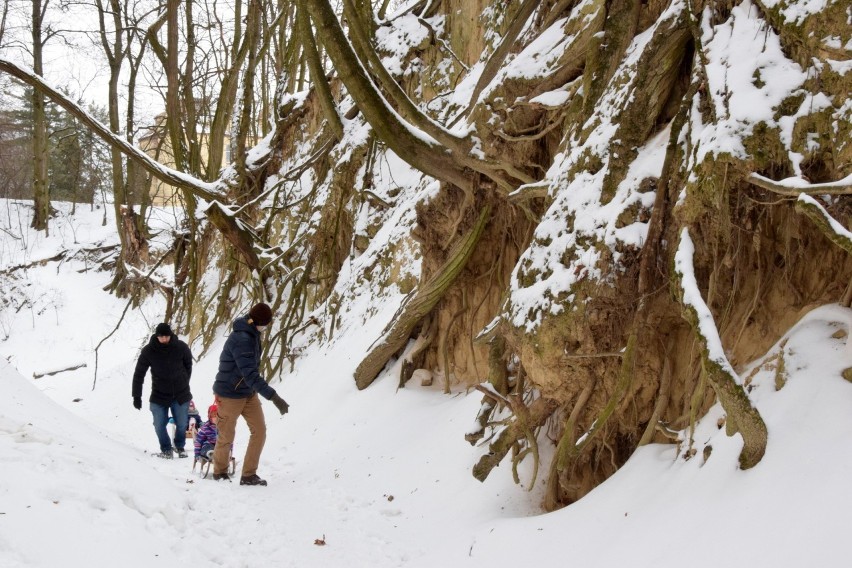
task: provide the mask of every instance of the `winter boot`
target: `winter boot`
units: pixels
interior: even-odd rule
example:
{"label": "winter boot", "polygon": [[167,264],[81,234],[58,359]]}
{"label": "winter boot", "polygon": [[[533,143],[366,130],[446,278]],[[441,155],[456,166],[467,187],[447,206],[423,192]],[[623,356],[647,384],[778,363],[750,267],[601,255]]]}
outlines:
{"label": "winter boot", "polygon": [[185,449],[178,449],[177,451],[179,459],[180,458],[187,458],[188,456],[187,451],[186,453]]}
{"label": "winter boot", "polygon": [[154,454],[154,455],[161,458],[166,459],[171,459],[173,458],[173,454],[171,449],[170,449],[160,452],[162,453]]}
{"label": "winter boot", "polygon": [[215,473],[213,475],[213,480],[219,481],[220,480],[231,481],[229,476],[227,473],[223,473],[219,474]]}
{"label": "winter boot", "polygon": [[266,486],[268,481],[261,479],[258,475],[254,474],[250,476],[243,476],[240,481],[240,485],[247,485]]}

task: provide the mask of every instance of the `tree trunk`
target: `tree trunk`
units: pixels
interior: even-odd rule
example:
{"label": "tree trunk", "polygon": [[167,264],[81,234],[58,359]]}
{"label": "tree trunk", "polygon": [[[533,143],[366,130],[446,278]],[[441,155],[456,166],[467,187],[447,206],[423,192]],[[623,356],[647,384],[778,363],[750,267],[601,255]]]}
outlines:
{"label": "tree trunk", "polygon": [[[47,121],[44,96],[39,90],[34,89],[32,95],[33,117],[32,152],[33,164],[33,185],[34,213],[32,223],[32,228],[49,234],[48,223],[50,215],[50,198],[48,172],[48,150]],[[33,70],[39,75],[43,75],[43,50],[44,42],[42,24],[49,0],[32,0],[32,32]]]}
{"label": "tree trunk", "polygon": [[332,134],[337,141],[341,140],[343,136],[343,125],[334,102],[329,84],[323,67],[310,24],[309,16],[303,7],[298,7],[296,15],[297,27],[299,36],[305,52],[305,57],[324,115],[331,129]]}
{"label": "tree trunk", "polygon": [[[179,16],[180,0],[167,0],[166,7],[166,30],[167,38],[165,67],[167,87],[165,104],[167,132],[170,142],[173,162],[176,170],[185,171],[186,158],[185,153],[186,144],[182,130],[183,121],[182,117],[180,69],[179,65],[180,49],[179,39],[180,31]],[[191,123],[186,126],[195,127]]]}

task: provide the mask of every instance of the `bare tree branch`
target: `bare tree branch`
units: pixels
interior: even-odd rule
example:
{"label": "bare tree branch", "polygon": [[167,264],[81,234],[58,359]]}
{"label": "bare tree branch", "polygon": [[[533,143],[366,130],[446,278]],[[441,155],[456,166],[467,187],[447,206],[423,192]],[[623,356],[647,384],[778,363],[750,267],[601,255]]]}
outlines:
{"label": "bare tree branch", "polygon": [[398,156],[417,169],[432,177],[452,184],[468,192],[472,190],[472,172],[459,165],[443,146],[421,132],[417,132],[394,111],[378,90],[347,39],[335,14],[327,0],[300,0],[299,7],[307,10],[315,24],[317,33],[344,84],[378,137],[390,147]]}
{"label": "bare tree branch", "polygon": [[778,194],[792,196],[796,197],[803,193],[810,195],[852,195],[852,175],[835,182],[822,183],[812,184],[800,178],[788,178],[785,180],[775,181],[756,173],[752,173],[745,179],[750,183]]}

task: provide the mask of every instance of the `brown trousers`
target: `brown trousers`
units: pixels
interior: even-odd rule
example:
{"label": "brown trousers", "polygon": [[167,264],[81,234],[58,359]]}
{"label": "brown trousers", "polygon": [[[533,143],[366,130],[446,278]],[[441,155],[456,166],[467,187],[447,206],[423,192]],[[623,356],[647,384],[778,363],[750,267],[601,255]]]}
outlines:
{"label": "brown trousers", "polygon": [[256,474],[260,457],[266,438],[266,427],[264,415],[258,394],[254,393],[251,397],[235,399],[220,397],[218,403],[218,435],[213,456],[214,474],[222,474],[227,472],[229,454],[235,435],[236,423],[239,416],[244,416],[250,432],[249,440],[242,466],[242,476],[247,477]]}

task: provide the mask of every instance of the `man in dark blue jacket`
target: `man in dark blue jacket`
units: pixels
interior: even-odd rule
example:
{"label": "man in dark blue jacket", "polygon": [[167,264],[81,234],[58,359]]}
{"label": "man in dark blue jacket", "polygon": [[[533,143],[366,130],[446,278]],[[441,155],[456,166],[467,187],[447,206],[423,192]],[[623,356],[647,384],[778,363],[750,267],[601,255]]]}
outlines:
{"label": "man in dark blue jacket", "polygon": [[159,457],[171,459],[173,455],[172,444],[167,428],[170,410],[175,422],[174,446],[181,458],[188,457],[185,448],[189,403],[192,398],[189,385],[192,369],[192,355],[189,347],[174,334],[167,323],[159,323],[148,343],[142,350],[133,375],[132,393],[134,406],[138,411],[142,406],[141,396],[145,375],[150,367],[152,377],[151,392],[149,403],[155,430],[161,450]]}
{"label": "man in dark blue jacket", "polygon": [[256,474],[266,435],[265,419],[258,394],[273,402],[283,416],[288,410],[288,405],[264,379],[259,372],[261,350],[260,335],[272,320],[272,309],[265,303],[259,303],[252,307],[247,316],[237,318],[233,323],[233,331],[227,339],[220,356],[218,372],[212,389],[218,398],[218,436],[213,456],[214,480],[231,480],[227,474],[229,451],[233,443],[237,419],[241,416],[246,420],[250,433],[249,441],[242,467],[240,485],[268,485]]}

